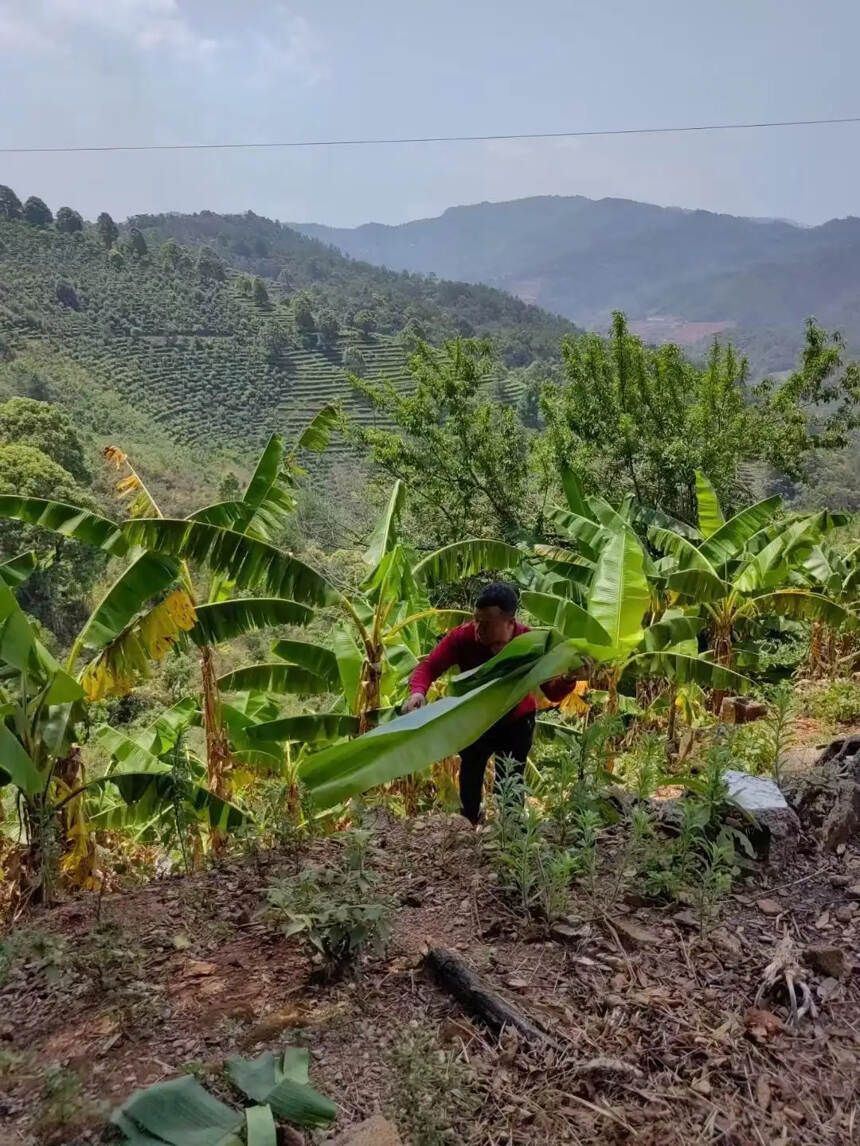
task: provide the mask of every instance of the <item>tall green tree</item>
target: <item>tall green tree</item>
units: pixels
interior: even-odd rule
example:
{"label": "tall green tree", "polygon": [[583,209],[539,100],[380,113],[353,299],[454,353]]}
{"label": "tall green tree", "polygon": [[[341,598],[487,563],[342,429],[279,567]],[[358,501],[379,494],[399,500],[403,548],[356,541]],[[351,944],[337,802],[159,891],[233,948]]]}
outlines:
{"label": "tall green tree", "polygon": [[14,191],[9,187],[5,185],[0,185],[0,221],[19,221],[22,217],[22,205],[20,200]]}
{"label": "tall green tree", "polygon": [[57,210],[55,225],[58,232],[66,234],[71,234],[80,233],[83,229],[83,219],[80,213],[67,206],[62,206]]}
{"label": "tall green tree", "polygon": [[134,256],[138,259],[144,259],[148,253],[148,248],[144,236],[138,227],[131,227],[129,233],[129,248]]}
{"label": "tall green tree", "polygon": [[35,196],[30,196],[24,203],[22,211],[24,221],[34,227],[46,227],[51,226],[54,220],[52,213],[43,200]]}
{"label": "tall green tree", "polygon": [[104,246],[109,250],[112,248],[118,237],[119,231],[112,217],[106,212],[102,212],[98,215],[96,226],[99,237]]}

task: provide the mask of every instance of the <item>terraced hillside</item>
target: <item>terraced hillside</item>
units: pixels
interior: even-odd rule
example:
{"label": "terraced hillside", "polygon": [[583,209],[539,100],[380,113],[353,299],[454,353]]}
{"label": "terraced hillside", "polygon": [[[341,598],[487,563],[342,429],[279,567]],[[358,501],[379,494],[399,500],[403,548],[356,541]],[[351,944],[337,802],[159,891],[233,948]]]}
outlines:
{"label": "terraced hillside", "polygon": [[[399,385],[408,383],[406,340],[389,332],[391,313],[380,303],[375,311],[350,309],[342,292],[328,307],[323,286],[306,293],[285,282],[255,280],[223,264],[209,247],[200,254],[169,243],[136,252],[127,240],[108,251],[93,229],[70,236],[20,222],[0,222],[0,343],[17,364],[15,375],[0,373],[0,388],[6,392],[48,390],[51,397],[70,407],[78,422],[96,434],[142,440],[152,435],[204,454],[216,451],[240,460],[276,429],[289,435],[324,404],[337,399],[360,420],[372,418],[372,411],[350,388],[345,365],[368,378],[386,376]],[[505,387],[505,369],[500,366],[499,397],[515,400],[517,383]],[[296,236],[297,241],[315,249],[320,245]],[[329,261],[350,262],[330,252]],[[372,329],[388,322],[389,331]]]}

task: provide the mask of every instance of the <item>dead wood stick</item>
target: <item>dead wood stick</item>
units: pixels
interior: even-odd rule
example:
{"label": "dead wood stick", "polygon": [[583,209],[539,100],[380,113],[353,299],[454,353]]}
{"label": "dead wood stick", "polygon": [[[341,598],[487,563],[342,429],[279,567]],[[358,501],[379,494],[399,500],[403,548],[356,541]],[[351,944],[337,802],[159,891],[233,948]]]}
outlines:
{"label": "dead wood stick", "polygon": [[553,1043],[551,1037],[534,1021],[500,994],[485,985],[477,974],[456,954],[443,948],[430,948],[424,956],[424,965],[442,988],[452,995],[468,1012],[480,1019],[497,1035],[506,1027],[512,1027],[529,1042]]}

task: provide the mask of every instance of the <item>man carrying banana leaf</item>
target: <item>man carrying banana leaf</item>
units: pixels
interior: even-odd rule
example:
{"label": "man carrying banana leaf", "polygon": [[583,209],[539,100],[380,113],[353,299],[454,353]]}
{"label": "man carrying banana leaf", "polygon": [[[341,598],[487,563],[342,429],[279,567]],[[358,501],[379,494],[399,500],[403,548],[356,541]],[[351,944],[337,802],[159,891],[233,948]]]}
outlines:
{"label": "man carrying banana leaf", "polygon": [[[475,668],[497,654],[515,637],[528,631],[530,627],[517,620],[518,595],[513,586],[499,582],[486,586],[476,600],[473,620],[450,631],[415,669],[410,680],[411,694],[402,709],[406,713],[425,706],[427,692],[434,681],[452,666],[464,671]],[[480,819],[484,774],[491,755],[496,757],[496,790],[504,773],[499,766],[499,760],[513,761],[518,774],[522,774],[533,741],[537,700],[531,693],[511,711],[460,753],[459,789],[463,815],[476,825]],[[570,674],[546,682],[542,687],[543,694],[551,701],[558,702],[572,690],[576,677]]]}

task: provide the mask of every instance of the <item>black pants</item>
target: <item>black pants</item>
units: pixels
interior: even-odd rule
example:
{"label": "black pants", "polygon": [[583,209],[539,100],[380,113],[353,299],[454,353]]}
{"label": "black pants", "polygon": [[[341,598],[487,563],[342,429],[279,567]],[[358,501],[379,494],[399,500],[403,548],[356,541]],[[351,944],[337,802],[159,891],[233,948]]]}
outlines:
{"label": "black pants", "polygon": [[[491,756],[511,758],[515,763],[517,772],[522,775],[534,736],[535,718],[533,713],[515,720],[502,720],[491,727],[475,742],[460,753],[460,768],[459,777],[460,795],[463,815],[473,823],[477,823],[479,819],[485,770]],[[497,758],[495,779],[497,788],[502,774]]]}

